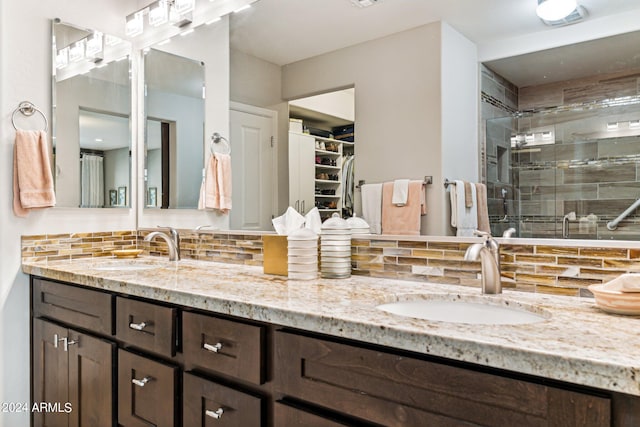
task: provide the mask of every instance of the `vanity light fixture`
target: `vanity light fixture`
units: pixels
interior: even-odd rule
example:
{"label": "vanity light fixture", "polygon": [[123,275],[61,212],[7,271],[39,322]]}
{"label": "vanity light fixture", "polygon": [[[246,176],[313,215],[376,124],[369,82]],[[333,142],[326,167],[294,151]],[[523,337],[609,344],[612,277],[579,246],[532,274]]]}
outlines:
{"label": "vanity light fixture", "polygon": [[121,43],[123,41],[120,38],[109,34],[105,34],[107,35],[104,35],[104,44],[107,46],[115,46]]}
{"label": "vanity light fixture", "polygon": [[525,142],[530,143],[528,142],[533,142],[535,139],[535,135],[532,133],[528,133],[526,134],[525,135]]}
{"label": "vanity light fixture", "polygon": [[195,9],[195,0],[174,0],[173,6],[177,12],[181,14],[185,14],[191,12]]}
{"label": "vanity light fixture", "polygon": [[640,128],[640,120],[636,119],[637,120],[630,120],[629,123],[629,128],[633,128],[634,129],[636,128]]}
{"label": "vanity light fixture", "polygon": [[56,68],[58,69],[62,69],[66,67],[69,63],[69,47],[65,47],[65,48],[58,50],[57,54],[56,55]]}
{"label": "vanity light fixture", "polygon": [[169,16],[168,4],[166,0],[157,0],[149,5],[148,17],[149,25],[156,27],[168,22]]}
{"label": "vanity light fixture", "polygon": [[558,21],[568,16],[577,8],[577,4],[576,0],[538,0],[538,4],[536,11],[538,17],[545,21]]}
{"label": "vanity light fixture", "polygon": [[619,123],[617,122],[610,122],[608,123],[607,124],[607,130],[615,130],[619,128]]}
{"label": "vanity light fixture", "polygon": [[552,139],[552,132],[550,131],[543,131],[542,134],[542,139],[544,140],[548,140]]}
{"label": "vanity light fixture", "polygon": [[86,40],[82,39],[77,41],[69,46],[69,62],[78,62],[83,59],[84,59],[85,55],[85,46]]}
{"label": "vanity light fixture", "polygon": [[126,17],[126,21],[125,32],[128,37],[133,37],[143,33],[144,27],[143,21],[144,15],[144,11],[141,10],[130,15]]}
{"label": "vanity light fixture", "polygon": [[103,33],[97,31],[87,36],[86,41],[85,54],[87,58],[94,58],[100,56],[104,49],[103,42],[104,38],[103,37]]}

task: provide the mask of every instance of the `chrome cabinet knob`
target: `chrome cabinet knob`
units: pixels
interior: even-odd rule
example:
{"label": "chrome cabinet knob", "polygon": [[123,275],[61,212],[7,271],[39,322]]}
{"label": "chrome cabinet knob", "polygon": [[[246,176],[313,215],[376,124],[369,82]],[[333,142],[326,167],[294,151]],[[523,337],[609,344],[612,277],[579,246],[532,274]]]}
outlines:
{"label": "chrome cabinet knob", "polygon": [[145,327],[149,325],[145,322],[141,322],[139,323],[130,323],[129,325],[130,329],[134,329],[135,330],[140,331],[144,330]]}
{"label": "chrome cabinet knob", "polygon": [[221,342],[219,342],[213,345],[206,343],[203,344],[203,348],[206,350],[216,353],[217,353],[222,349],[223,345]]}
{"label": "chrome cabinet knob", "polygon": [[218,409],[214,411],[208,410],[205,411],[205,414],[210,417],[216,419],[220,419],[222,416],[224,412],[223,408],[218,408]]}
{"label": "chrome cabinet knob", "polygon": [[149,376],[147,376],[141,379],[135,379],[137,378],[132,379],[132,383],[137,386],[142,387],[143,387],[149,382],[152,380],[153,380],[153,378]]}

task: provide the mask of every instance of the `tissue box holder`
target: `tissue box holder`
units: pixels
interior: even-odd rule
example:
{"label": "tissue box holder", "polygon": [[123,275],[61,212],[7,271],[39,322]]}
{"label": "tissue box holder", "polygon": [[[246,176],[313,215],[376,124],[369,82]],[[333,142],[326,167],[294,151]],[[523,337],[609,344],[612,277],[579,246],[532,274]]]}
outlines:
{"label": "tissue box holder", "polygon": [[288,254],[287,247],[288,245],[287,236],[281,235],[262,235],[263,245],[263,270],[265,274],[270,274],[286,276],[288,275]]}

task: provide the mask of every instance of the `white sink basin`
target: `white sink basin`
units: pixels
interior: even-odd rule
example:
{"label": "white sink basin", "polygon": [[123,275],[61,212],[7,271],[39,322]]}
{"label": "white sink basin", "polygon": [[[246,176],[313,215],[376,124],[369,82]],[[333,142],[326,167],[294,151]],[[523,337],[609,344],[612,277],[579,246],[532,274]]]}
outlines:
{"label": "white sink basin", "polygon": [[444,322],[468,324],[510,325],[527,324],[541,322],[550,317],[547,313],[537,310],[533,307],[506,301],[497,300],[484,302],[481,298],[460,299],[443,296],[424,299],[414,299],[378,305],[377,309],[390,313],[402,316],[427,320]]}

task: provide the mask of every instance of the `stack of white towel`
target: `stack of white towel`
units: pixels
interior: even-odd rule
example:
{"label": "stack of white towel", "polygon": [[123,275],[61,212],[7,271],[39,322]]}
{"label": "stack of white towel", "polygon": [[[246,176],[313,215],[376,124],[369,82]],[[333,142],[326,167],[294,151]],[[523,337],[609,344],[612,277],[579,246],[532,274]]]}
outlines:
{"label": "stack of white towel", "polygon": [[451,213],[451,225],[457,229],[456,236],[473,236],[474,230],[490,232],[487,203],[487,194],[486,185],[479,183],[472,183],[460,180],[456,180],[453,185],[449,186],[450,191]]}

